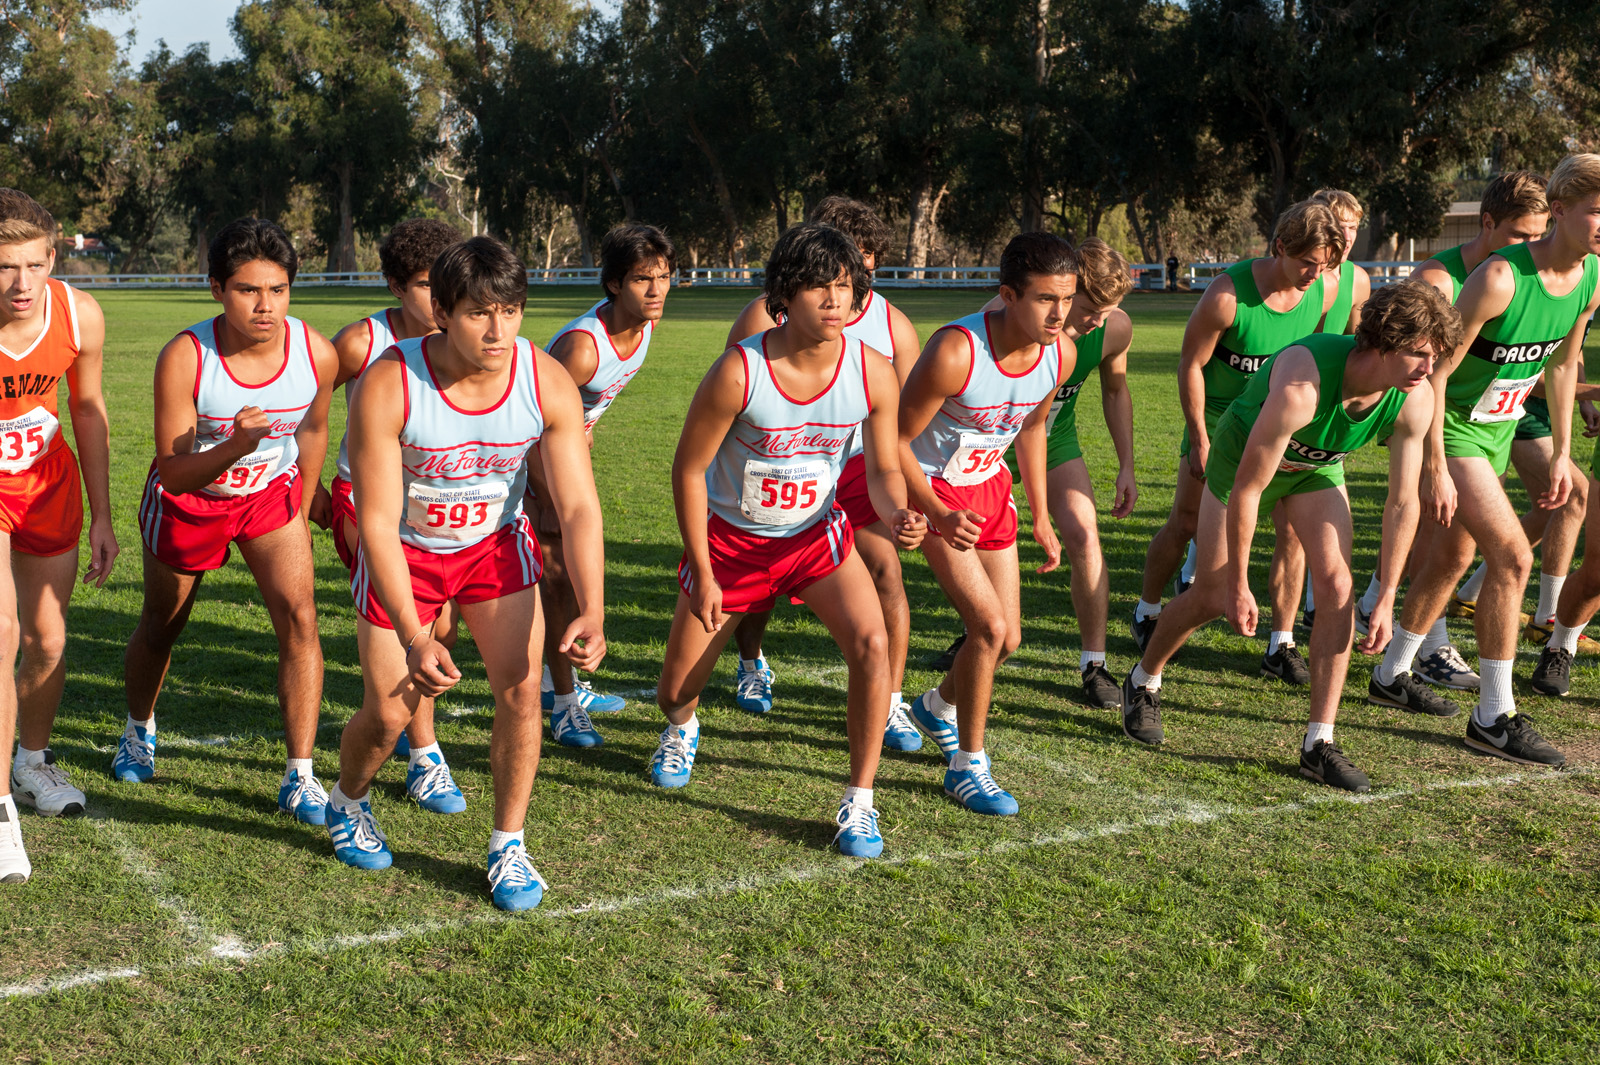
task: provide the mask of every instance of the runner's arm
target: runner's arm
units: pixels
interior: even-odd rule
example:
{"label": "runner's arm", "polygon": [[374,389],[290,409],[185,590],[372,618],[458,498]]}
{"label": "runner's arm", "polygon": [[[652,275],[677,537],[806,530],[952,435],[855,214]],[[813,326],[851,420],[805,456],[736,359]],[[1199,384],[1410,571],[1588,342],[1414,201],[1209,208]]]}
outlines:
{"label": "runner's arm", "polygon": [[1435,401],[1430,384],[1424,381],[1413,390],[1404,403],[1388,441],[1389,461],[1389,483],[1383,514],[1379,566],[1380,584],[1378,600],[1372,611],[1368,636],[1358,641],[1357,649],[1366,654],[1382,653],[1392,636],[1393,608],[1399,582],[1412,547],[1421,512],[1419,485],[1427,437],[1431,427]]}
{"label": "runner's arm", "polygon": [[563,368],[574,385],[588,384],[597,370],[599,362],[597,346],[592,335],[582,330],[573,330],[559,337],[551,346],[548,355]]}
{"label": "runner's arm", "polygon": [[907,316],[897,308],[890,306],[889,310],[890,332],[893,346],[892,359],[898,386],[903,387],[905,382],[921,353],[921,345],[915,328]]}
{"label": "runner's arm", "polygon": [[872,410],[862,424],[864,456],[868,490],[874,509],[899,548],[912,551],[919,546],[926,530],[925,517],[908,507],[904,475],[900,467],[900,449],[898,445],[898,412],[899,390],[894,368],[869,351],[865,363],[869,394],[873,399]]}
{"label": "runner's arm", "polygon": [[1352,294],[1352,304],[1349,317],[1343,328],[1344,333],[1353,334],[1359,322],[1361,310],[1371,295],[1371,276],[1365,268],[1352,263],[1353,269]]}
{"label": "runner's arm", "polygon": [[1178,373],[1179,402],[1190,444],[1189,472],[1192,477],[1203,480],[1205,460],[1208,456],[1210,442],[1205,420],[1205,390],[1204,367],[1211,360],[1224,332],[1232,325],[1236,317],[1237,301],[1231,277],[1221,273],[1206,289],[1187,322],[1182,343]]}
{"label": "runner's arm", "polygon": [[726,347],[734,347],[742,341],[761,332],[775,328],[777,323],[767,312],[764,296],[759,296],[748,304],[735,321],[727,337]]}
{"label": "runner's arm", "polygon": [[[1032,536],[1045,549],[1046,561],[1036,572],[1046,573],[1058,568],[1060,560],[1060,545],[1049,516],[1046,480],[1047,450],[1047,425],[1056,390],[1052,388],[1024,420],[1016,440],[1017,459],[1025,495],[1033,521]],[[1060,340],[1062,357],[1057,382],[1070,378],[1075,366],[1076,346],[1063,335]]]}
{"label": "runner's arm", "polygon": [[1410,278],[1423,281],[1435,287],[1447,300],[1453,302],[1455,291],[1453,279],[1443,265],[1437,259],[1429,259],[1411,273]]}
{"label": "runner's arm", "polygon": [[1133,411],[1127,383],[1127,365],[1132,333],[1131,320],[1125,312],[1118,309],[1112,312],[1105,324],[1104,350],[1112,353],[1103,356],[1098,368],[1105,421],[1117,455],[1119,468],[1116,480],[1112,516],[1121,519],[1131,514],[1138,497],[1133,450]]}
{"label": "runner's arm", "polygon": [[295,433],[298,454],[297,465],[300,473],[302,497],[302,521],[309,521],[313,505],[322,486],[321,479],[326,457],[329,431],[328,420],[332,394],[340,367],[339,356],[333,344],[315,330],[308,327],[307,332],[311,359],[319,382],[317,393]]}
{"label": "runner's arm", "polygon": [[968,511],[953,511],[939,500],[911,450],[910,442],[925,430],[945,400],[963,390],[973,367],[973,348],[966,335],[960,329],[944,328],[935,332],[903,385],[899,401],[899,458],[910,505],[927,516],[930,529],[957,550],[965,550],[973,546],[981,534],[981,527],[972,520]]}
{"label": "runner's arm", "polygon": [[675,511],[694,588],[691,598],[695,615],[709,633],[722,628],[721,589],[716,583],[710,559],[708,524],[708,501],[705,474],[744,405],[747,386],[745,366],[737,348],[730,346],[709,370],[692,399],[674,458],[672,471]]}
{"label": "runner's arm", "polygon": [[109,575],[119,550],[113,527],[109,487],[109,424],[102,386],[105,325],[102,310],[92,296],[74,289],[71,294],[76,303],[80,343],[78,356],[68,369],[69,411],[90,512],[90,561],[82,581],[102,586]]}
{"label": "runner's arm", "polygon": [[543,465],[544,490],[548,492],[548,505],[557,515],[561,530],[565,563],[579,612],[563,633],[558,647],[580,670],[593,671],[604,657],[604,544],[603,519],[595,486],[582,405],[576,386],[567,376],[560,362],[535,347],[534,356],[541,385],[540,402],[546,427],[537,448],[530,450],[529,463]]}
{"label": "runner's arm", "polygon": [[233,434],[220,444],[203,452],[194,452],[198,416],[195,404],[199,356],[195,341],[187,334],[181,334],[168,343],[159,354],[155,370],[154,419],[156,465],[163,488],[175,495],[199,491],[214,481],[238,459],[250,454],[270,430],[270,419],[256,406],[245,407],[236,414]]}
{"label": "runner's arm", "polygon": [[[372,339],[371,326],[366,318],[343,327],[335,336],[332,342],[338,357],[338,368],[334,383],[334,390],[343,387],[347,389],[347,397],[351,395],[352,383],[364,367],[369,355]],[[322,528],[332,528],[332,496],[319,478],[307,514],[308,519]]]}

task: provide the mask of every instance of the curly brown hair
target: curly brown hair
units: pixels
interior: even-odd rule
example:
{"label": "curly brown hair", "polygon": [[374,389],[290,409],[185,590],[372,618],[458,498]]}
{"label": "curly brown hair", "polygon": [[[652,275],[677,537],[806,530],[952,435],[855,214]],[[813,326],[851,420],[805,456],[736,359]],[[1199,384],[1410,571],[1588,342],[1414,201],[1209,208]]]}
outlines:
{"label": "curly brown hair", "polygon": [[871,207],[860,201],[843,196],[828,196],[818,203],[808,218],[809,222],[826,224],[842,231],[854,241],[863,255],[871,254],[879,261],[888,253],[892,234],[889,227]]}
{"label": "curly brown hair", "polygon": [[400,223],[394,227],[379,246],[380,267],[385,278],[396,285],[405,286],[419,273],[429,269],[445,248],[463,241],[463,234],[451,225],[435,219],[415,218]]}
{"label": "curly brown hair", "polygon": [[1463,328],[1459,312],[1434,286],[1418,279],[1408,279],[1379,288],[1363,305],[1356,331],[1357,347],[1382,351],[1416,350],[1423,342],[1431,342],[1434,353],[1441,358],[1451,355],[1461,343]]}
{"label": "curly brown hair", "polygon": [[1283,254],[1292,257],[1300,257],[1321,248],[1332,249],[1335,261],[1343,258],[1346,249],[1343,228],[1333,209],[1322,203],[1308,199],[1292,205],[1281,214],[1275,223],[1271,244],[1275,252],[1281,242]]}
{"label": "curly brown hair", "polygon": [[764,288],[767,313],[775,320],[785,313],[789,302],[804,288],[831,284],[843,270],[849,273],[853,294],[852,310],[860,310],[870,291],[870,281],[859,246],[843,231],[825,224],[809,222],[789,228],[778,239],[766,264]]}

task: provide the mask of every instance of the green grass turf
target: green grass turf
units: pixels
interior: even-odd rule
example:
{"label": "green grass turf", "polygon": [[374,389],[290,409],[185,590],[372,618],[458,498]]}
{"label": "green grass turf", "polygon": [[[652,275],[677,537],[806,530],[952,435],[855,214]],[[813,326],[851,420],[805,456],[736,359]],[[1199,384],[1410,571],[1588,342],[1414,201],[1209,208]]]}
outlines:
{"label": "green grass turf", "polygon": [[[1581,661],[1570,700],[1523,699],[1545,732],[1576,755],[1565,774],[1524,773],[1462,747],[1463,720],[1427,721],[1363,705],[1367,661],[1354,664],[1340,741],[1377,783],[1371,801],[1349,802],[1296,776],[1306,699],[1256,675],[1262,644],[1210,626],[1168,671],[1166,747],[1147,751],[1124,740],[1115,716],[1079,702],[1076,629],[1064,572],[1037,576],[1038,547],[1023,545],[1024,645],[998,679],[990,745],[999,779],[1022,803],[1017,819],[981,820],[944,799],[934,754],[886,755],[877,783],[887,860],[858,865],[826,850],[844,770],[843,668],[823,628],[802,609],[780,610],[767,645],[778,674],[776,710],[757,720],[731,707],[729,661],[707,692],[696,780],[681,793],[653,790],[644,770],[661,724],[652,701],[680,556],[667,475],[686,402],[749,291],[677,291],[646,369],[606,416],[593,450],[607,524],[610,655],[595,683],[632,696],[625,713],[598,721],[608,743],[588,753],[547,745],[529,816],[528,846],[551,888],[539,913],[501,920],[485,897],[490,696],[474,654],[461,655],[467,679],[440,704],[440,738],[471,806],[460,818],[428,816],[404,800],[400,764],[384,769],[373,802],[397,856],[394,870],[367,876],[336,865],[325,833],[274,813],[283,749],[274,692],[275,641],[249,575],[237,560],[207,579],[159,706],[158,780],[145,786],[111,783],[105,773],[122,720],[121,653],[141,602],[136,504],[151,452],[150,371],[162,342],[213,307],[202,293],[107,293],[107,387],[114,428],[113,490],[124,556],[105,590],[80,590],[71,611],[70,674],[54,749],[91,796],[88,819],[23,821],[36,879],[0,892],[0,988],[37,988],[91,974],[99,982],[0,1000],[0,1061],[992,1061],[1592,1061],[1600,1047],[1595,826],[1596,666]],[[1133,517],[1101,523],[1112,576],[1111,668],[1122,675],[1134,657],[1126,626],[1148,541],[1169,507],[1177,461],[1176,352],[1190,297],[1130,298],[1140,500]],[[336,774],[338,730],[361,696],[351,601],[330,541],[317,531],[318,593],[328,670],[318,773]],[[959,629],[923,562],[906,558],[914,627],[908,692],[934,682],[925,664]],[[1359,587],[1374,561],[1386,466],[1376,451],[1349,461]],[[326,333],[382,305],[379,290],[302,289],[293,309]],[[982,302],[979,293],[889,292],[923,333]],[[542,289],[531,296],[526,333],[541,342],[592,298],[580,289]],[[1092,385],[1079,414],[1088,462],[1103,490],[1115,464]]]}

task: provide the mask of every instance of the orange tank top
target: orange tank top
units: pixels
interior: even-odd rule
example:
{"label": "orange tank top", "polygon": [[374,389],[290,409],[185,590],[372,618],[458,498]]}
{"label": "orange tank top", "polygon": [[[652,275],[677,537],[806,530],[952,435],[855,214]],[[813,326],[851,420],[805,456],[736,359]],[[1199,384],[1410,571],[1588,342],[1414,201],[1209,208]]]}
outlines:
{"label": "orange tank top", "polygon": [[20,473],[66,445],[61,433],[58,412],[58,384],[80,352],[81,338],[73,291],[63,282],[48,277],[43,310],[43,328],[37,338],[22,352],[13,352],[0,344],[0,473]]}

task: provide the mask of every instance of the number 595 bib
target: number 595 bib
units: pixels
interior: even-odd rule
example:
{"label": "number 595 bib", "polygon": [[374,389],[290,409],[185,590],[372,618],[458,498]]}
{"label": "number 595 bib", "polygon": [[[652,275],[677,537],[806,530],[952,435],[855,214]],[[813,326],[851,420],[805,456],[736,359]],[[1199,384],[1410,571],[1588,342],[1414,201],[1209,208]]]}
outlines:
{"label": "number 595 bib", "polygon": [[751,521],[765,525],[798,525],[816,514],[831,496],[833,485],[832,468],[827,461],[820,459],[797,460],[786,462],[768,462],[752,459],[745,462],[740,509]]}
{"label": "number 595 bib", "polygon": [[959,487],[978,484],[987,480],[1002,467],[1001,460],[1015,434],[986,434],[962,432],[960,436],[960,446],[947,462],[940,476],[950,485]]}

